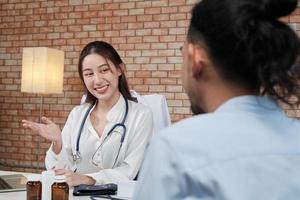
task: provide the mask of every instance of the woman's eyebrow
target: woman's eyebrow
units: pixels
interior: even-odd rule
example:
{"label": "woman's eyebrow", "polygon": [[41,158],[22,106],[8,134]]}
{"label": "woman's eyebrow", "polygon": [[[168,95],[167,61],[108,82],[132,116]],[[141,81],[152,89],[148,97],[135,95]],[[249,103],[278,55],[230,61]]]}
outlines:
{"label": "woman's eyebrow", "polygon": [[100,68],[104,66],[108,66],[109,65],[105,63],[98,66],[98,68]]}
{"label": "woman's eyebrow", "polygon": [[82,70],[83,72],[86,71],[91,71],[91,68],[86,68]]}
{"label": "woman's eyebrow", "polygon": [[93,69],[89,68],[86,68],[82,70],[83,72],[87,71],[91,71]]}
{"label": "woman's eyebrow", "polygon": [[[103,64],[102,64],[96,67],[98,68],[105,67],[103,66],[107,66],[109,65],[105,63]],[[93,69],[90,68],[86,68],[81,71],[89,71]]]}

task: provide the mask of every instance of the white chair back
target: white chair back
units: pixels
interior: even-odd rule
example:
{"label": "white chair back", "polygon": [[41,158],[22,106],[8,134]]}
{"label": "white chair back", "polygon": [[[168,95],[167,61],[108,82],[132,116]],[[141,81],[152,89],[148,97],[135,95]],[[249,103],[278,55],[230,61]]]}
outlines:
{"label": "white chair back", "polygon": [[132,90],[130,91],[132,95],[132,96],[137,98],[138,102],[143,104],[149,107],[151,110],[153,114],[154,132],[155,133],[171,124],[170,116],[166,99],[164,95],[160,94],[154,94],[140,95],[136,92]]}

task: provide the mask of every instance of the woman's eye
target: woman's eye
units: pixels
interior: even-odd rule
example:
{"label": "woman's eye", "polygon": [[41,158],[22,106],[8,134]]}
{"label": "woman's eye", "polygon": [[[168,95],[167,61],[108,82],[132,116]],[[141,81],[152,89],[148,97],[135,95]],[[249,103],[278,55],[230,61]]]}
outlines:
{"label": "woman's eye", "polygon": [[107,73],[109,70],[109,68],[104,68],[100,70],[100,73]]}
{"label": "woman's eye", "polygon": [[90,77],[94,74],[92,73],[87,73],[85,74],[84,75],[84,76],[89,77]]}

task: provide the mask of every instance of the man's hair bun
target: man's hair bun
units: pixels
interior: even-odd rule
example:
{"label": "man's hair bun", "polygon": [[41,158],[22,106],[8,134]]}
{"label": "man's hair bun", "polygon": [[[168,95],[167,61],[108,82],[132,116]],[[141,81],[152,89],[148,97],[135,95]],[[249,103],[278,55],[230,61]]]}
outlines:
{"label": "man's hair bun", "polygon": [[296,8],[297,6],[298,0],[262,0],[257,3],[263,5],[263,11],[268,15],[272,17],[277,18],[282,17],[288,15],[293,12]]}

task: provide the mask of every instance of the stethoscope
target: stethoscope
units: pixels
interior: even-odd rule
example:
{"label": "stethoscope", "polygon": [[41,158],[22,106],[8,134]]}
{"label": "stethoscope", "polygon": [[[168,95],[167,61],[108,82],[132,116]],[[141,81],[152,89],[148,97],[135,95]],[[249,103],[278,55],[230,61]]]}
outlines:
{"label": "stethoscope", "polygon": [[[126,128],[125,123],[128,113],[128,100],[125,98],[124,97],[125,103],[125,112],[123,118],[121,122],[116,124],[109,130],[102,143],[97,149],[94,154],[93,153],[92,160],[93,160],[96,153],[102,145],[111,134],[117,127],[121,127],[123,129],[123,133],[121,137],[119,149],[115,160],[113,166],[114,167],[119,156],[120,151],[124,141],[126,133]],[[78,133],[76,144],[76,151],[74,155],[73,153],[73,161],[77,163],[81,162],[82,158],[81,154],[79,150],[79,145],[82,132],[85,122],[92,108],[93,108],[97,101],[96,101],[92,103],[92,104],[88,109],[85,114],[80,126]]]}

